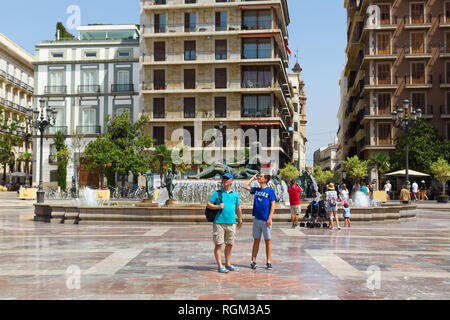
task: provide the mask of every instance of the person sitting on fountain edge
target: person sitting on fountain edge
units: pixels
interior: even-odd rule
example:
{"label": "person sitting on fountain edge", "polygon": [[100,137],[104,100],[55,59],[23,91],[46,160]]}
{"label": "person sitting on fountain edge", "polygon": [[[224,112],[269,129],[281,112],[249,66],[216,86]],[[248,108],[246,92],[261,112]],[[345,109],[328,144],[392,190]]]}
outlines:
{"label": "person sitting on fountain edge", "polygon": [[[218,267],[218,273],[227,273],[230,271],[238,271],[239,269],[231,264],[232,248],[235,242],[236,237],[236,209],[238,212],[239,223],[237,225],[238,230],[242,227],[242,210],[240,204],[240,199],[239,194],[232,189],[234,178],[231,174],[227,173],[222,177],[222,182],[223,186],[221,190],[222,198],[222,202],[217,205],[220,200],[219,193],[218,191],[213,193],[208,203],[208,208],[212,210],[220,210],[214,221],[213,228],[213,238],[215,246],[214,253]],[[221,257],[222,247],[225,243],[225,257],[226,263],[224,268]]]}
{"label": "person sitting on fountain edge", "polygon": [[[266,256],[267,258],[266,269],[272,270],[272,265],[271,261],[272,249],[271,235],[272,229],[272,220],[277,199],[276,195],[273,189],[267,186],[272,176],[268,175],[257,174],[242,187],[253,195],[255,195],[254,199],[253,212],[254,219],[253,226],[253,236],[254,240],[252,254],[252,258],[250,266],[252,269],[256,269],[256,260],[259,249],[260,241],[263,233],[266,245]],[[251,183],[257,180],[260,185],[259,188],[250,187]]]}

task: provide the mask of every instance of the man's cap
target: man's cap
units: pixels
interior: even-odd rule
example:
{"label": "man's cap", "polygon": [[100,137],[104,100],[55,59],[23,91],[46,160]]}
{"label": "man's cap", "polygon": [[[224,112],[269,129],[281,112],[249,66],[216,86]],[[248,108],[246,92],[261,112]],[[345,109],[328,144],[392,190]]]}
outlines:
{"label": "man's cap", "polygon": [[233,179],[234,181],[234,177],[229,173],[225,173],[227,174],[224,174],[222,178],[224,178]]}

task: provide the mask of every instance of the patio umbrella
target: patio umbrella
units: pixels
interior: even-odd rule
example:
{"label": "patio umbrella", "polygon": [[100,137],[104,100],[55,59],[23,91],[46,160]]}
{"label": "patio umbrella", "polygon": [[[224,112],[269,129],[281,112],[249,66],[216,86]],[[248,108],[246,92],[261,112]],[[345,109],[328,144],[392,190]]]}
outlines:
{"label": "patio umbrella", "polygon": [[[429,177],[430,175],[412,170],[409,170],[408,172],[410,177]],[[401,170],[399,171],[394,172],[387,174],[385,175],[387,176],[392,176],[405,177],[406,175],[406,170]]]}

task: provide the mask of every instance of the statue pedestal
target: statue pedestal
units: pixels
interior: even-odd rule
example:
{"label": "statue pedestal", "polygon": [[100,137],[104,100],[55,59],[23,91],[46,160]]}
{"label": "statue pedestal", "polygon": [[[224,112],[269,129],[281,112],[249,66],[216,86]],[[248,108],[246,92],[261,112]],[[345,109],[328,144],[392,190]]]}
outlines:
{"label": "statue pedestal", "polygon": [[176,200],[169,200],[171,199],[167,200],[165,204],[166,206],[175,205],[178,203]]}
{"label": "statue pedestal", "polygon": [[159,207],[158,203],[153,203],[153,201],[151,200],[144,200],[142,203],[136,204],[136,207],[152,208],[156,208]]}

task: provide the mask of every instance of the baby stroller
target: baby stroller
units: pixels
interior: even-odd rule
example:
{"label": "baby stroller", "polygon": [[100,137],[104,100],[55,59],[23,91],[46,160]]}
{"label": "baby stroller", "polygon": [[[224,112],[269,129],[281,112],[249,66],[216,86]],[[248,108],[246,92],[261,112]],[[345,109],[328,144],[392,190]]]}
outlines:
{"label": "baby stroller", "polygon": [[303,222],[300,223],[300,227],[315,228],[321,228],[319,227],[327,228],[328,226],[329,217],[325,206],[325,202],[322,200],[316,201],[311,202],[307,208],[306,213],[303,219]]}

